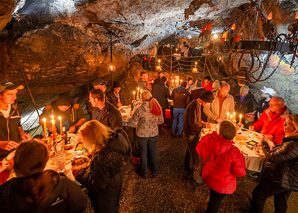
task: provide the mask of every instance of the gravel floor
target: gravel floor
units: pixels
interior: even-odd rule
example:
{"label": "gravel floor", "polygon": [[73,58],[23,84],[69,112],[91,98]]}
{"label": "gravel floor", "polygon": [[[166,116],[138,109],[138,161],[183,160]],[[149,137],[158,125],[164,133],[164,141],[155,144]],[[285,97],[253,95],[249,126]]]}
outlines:
{"label": "gravel floor", "polygon": [[[170,129],[162,128],[157,144],[157,148],[159,160],[160,171],[158,176],[153,179],[150,175],[150,171],[148,178],[143,178],[136,174],[135,168],[132,164],[128,164],[124,173],[124,177],[122,193],[120,204],[120,212],[204,212],[207,206],[209,193],[209,189],[206,185],[200,186],[196,186],[190,181],[182,180],[183,160],[185,149],[182,139],[173,139],[170,135]],[[253,189],[258,183],[245,178],[238,178],[237,190],[231,195],[224,199],[219,212],[247,212],[249,209],[249,202]],[[298,193],[292,193],[288,203],[288,213],[294,213],[298,212],[298,205],[296,201],[298,200]],[[264,213],[274,212],[274,207],[273,198],[267,200]]]}

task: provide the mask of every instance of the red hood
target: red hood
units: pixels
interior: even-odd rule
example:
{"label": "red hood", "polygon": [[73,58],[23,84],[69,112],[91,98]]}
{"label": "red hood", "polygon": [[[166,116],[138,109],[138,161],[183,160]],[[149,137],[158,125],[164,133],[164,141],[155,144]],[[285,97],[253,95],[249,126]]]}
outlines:
{"label": "red hood", "polygon": [[206,135],[208,143],[206,148],[207,148],[211,155],[215,154],[216,155],[220,155],[226,152],[231,148],[234,143],[233,141],[230,141],[223,138],[216,132],[214,130],[214,132],[208,135]]}

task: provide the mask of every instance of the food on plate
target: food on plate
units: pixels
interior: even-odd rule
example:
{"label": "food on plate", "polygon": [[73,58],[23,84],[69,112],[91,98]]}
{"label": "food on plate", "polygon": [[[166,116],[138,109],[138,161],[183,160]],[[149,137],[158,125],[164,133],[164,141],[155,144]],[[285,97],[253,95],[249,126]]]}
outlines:
{"label": "food on plate", "polygon": [[81,158],[77,158],[72,161],[72,169],[75,170],[83,169],[89,166],[89,162],[88,158],[84,157],[79,157]]}
{"label": "food on plate", "polygon": [[252,150],[258,155],[265,155],[264,151],[263,151],[262,147],[257,147]]}
{"label": "food on plate", "polygon": [[50,158],[54,158],[56,156],[56,152],[55,151],[51,151],[49,155]]}
{"label": "food on plate", "polygon": [[73,153],[66,153],[65,156],[65,161],[67,161],[73,158]]}
{"label": "food on plate", "polygon": [[56,159],[54,158],[52,158],[50,162],[51,165],[54,166],[56,165]]}
{"label": "food on plate", "polygon": [[234,138],[234,142],[243,143],[243,144],[247,142],[248,141],[248,137],[244,135],[236,135]]}
{"label": "food on plate", "polygon": [[74,148],[75,147],[71,144],[65,144],[64,149],[66,150],[70,150]]}

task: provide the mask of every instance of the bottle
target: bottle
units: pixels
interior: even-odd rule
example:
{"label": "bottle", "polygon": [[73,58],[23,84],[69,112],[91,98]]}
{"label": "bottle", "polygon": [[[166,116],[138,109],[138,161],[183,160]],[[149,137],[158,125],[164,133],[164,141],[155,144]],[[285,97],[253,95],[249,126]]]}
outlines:
{"label": "bottle", "polygon": [[131,108],[132,113],[134,109],[134,101],[132,101]]}
{"label": "bottle", "polygon": [[64,149],[63,142],[64,141],[60,140],[56,142],[56,166],[58,170],[58,172],[62,173],[63,172],[65,171],[65,162]]}

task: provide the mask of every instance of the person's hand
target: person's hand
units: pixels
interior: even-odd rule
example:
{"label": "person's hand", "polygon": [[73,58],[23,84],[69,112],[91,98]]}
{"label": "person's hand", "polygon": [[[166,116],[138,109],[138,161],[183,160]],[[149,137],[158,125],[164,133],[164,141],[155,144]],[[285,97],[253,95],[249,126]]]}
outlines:
{"label": "person's hand", "polygon": [[24,132],[20,132],[20,136],[22,140],[23,139],[25,141],[31,140],[31,135]]}
{"label": "person's hand", "polygon": [[255,127],[253,126],[249,126],[249,130],[251,131],[255,131]]}
{"label": "person's hand", "polygon": [[14,161],[14,158],[12,158],[8,163],[8,167],[4,170],[9,173],[13,170]]}
{"label": "person's hand", "polygon": [[4,150],[9,151],[14,148],[17,148],[18,147],[18,143],[17,143],[13,141],[0,141],[0,148]]}
{"label": "person's hand", "polygon": [[117,104],[118,109],[119,108],[123,105],[119,102]]}
{"label": "person's hand", "polygon": [[70,127],[68,132],[70,133],[74,133],[76,130],[77,129],[75,125]]}
{"label": "person's hand", "polygon": [[222,119],[221,118],[217,118],[216,121],[216,122],[221,123],[222,121]]}
{"label": "person's hand", "polygon": [[264,138],[266,141],[273,141],[274,137],[272,135],[266,134],[265,133]]}

